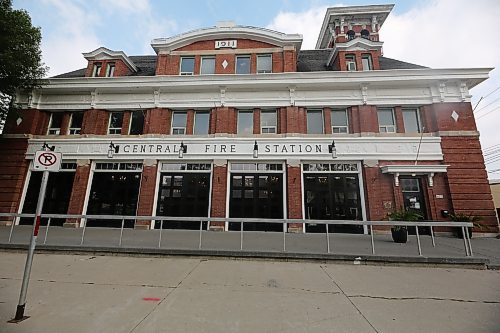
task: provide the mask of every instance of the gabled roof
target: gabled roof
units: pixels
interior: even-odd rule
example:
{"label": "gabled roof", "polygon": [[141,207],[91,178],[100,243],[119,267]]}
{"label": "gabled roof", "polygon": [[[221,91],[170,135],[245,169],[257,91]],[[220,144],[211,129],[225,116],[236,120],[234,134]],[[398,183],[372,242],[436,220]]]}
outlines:
{"label": "gabled roof", "polygon": [[377,41],[372,41],[368,39],[360,37],[357,37],[345,43],[338,43],[333,47],[328,63],[331,63],[336,57],[339,51],[347,51],[368,50],[376,50],[381,51],[382,49],[383,42]]}
{"label": "gabled roof", "polygon": [[104,47],[101,47],[93,51],[87,53],[83,53],[83,56],[88,60],[102,60],[113,59],[111,60],[119,59],[123,61],[132,72],[136,72],[137,68],[135,64],[131,60],[123,51],[113,51],[108,49]]}
{"label": "gabled roof", "polygon": [[295,46],[296,50],[300,49],[302,42],[302,35],[298,34],[287,34],[268,29],[249,26],[243,26],[228,24],[195,30],[167,38],[159,38],[152,40],[151,45],[157,54],[161,51],[168,52],[199,41],[229,39],[251,39],[282,47],[291,45]]}

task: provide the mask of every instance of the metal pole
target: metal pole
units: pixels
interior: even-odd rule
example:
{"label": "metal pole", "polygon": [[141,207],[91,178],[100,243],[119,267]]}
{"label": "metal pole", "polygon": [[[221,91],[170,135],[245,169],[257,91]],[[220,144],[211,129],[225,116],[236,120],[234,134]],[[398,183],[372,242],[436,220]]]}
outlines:
{"label": "metal pole", "polygon": [[162,235],[163,221],[164,220],[160,220],[160,229],[159,240],[158,247],[161,248]]}
{"label": "metal pole", "polygon": [[124,227],[124,220],[126,219],[122,219],[120,234],[119,245],[120,248],[122,244],[122,239]]}
{"label": "metal pole", "polygon": [[50,226],[51,218],[49,218],[48,221],[45,234],[43,245],[44,244],[45,246],[47,238],[48,234],[48,231]]}
{"label": "metal pole", "polygon": [[421,247],[420,239],[419,237],[419,233],[418,226],[415,226],[416,230],[416,235],[417,239],[418,249],[419,256],[422,256]]}
{"label": "metal pole", "polygon": [[16,217],[14,217],[12,221],[12,222],[9,235],[8,243],[11,243],[11,239],[13,231],[14,226],[16,219]]}
{"label": "metal pole", "polygon": [[241,221],[240,224],[240,251],[242,251],[243,247],[243,221]]}
{"label": "metal pole", "polygon": [[283,225],[283,252],[286,252],[286,234],[284,224]]}
{"label": "metal pole", "polygon": [[40,217],[42,210],[49,173],[48,171],[44,171],[43,173],[41,185],[36,209],[36,214],[33,225],[33,231],[32,236],[30,242],[29,249],[24,270],[21,290],[20,294],[19,301],[14,319],[14,321],[20,321],[26,319],[24,315],[28,285],[32,266],[33,257],[39,230],[41,219]]}
{"label": "metal pole", "polygon": [[431,225],[430,227],[431,235],[432,243],[433,247],[437,246],[435,244],[435,239],[434,235],[433,228]]}
{"label": "metal pole", "polygon": [[370,228],[371,240],[372,250],[372,254],[375,254],[374,239],[373,230],[373,226],[374,225],[370,224]]}
{"label": "metal pole", "polygon": [[330,244],[329,235],[328,224],[326,224],[326,229],[327,245],[327,253],[330,253]]}
{"label": "metal pole", "polygon": [[466,256],[470,256],[469,250],[466,237],[465,234],[464,228],[465,229],[462,225],[461,230],[462,228],[462,234],[464,242],[465,252],[466,252]]}
{"label": "metal pole", "polygon": [[468,230],[466,229],[467,232],[466,233],[467,241],[469,249],[470,256],[473,256],[472,248],[471,243],[471,241]]}
{"label": "metal pole", "polygon": [[87,218],[84,218],[84,221],[82,233],[81,241],[80,245],[83,245],[84,241],[85,232],[86,230]]}
{"label": "metal pole", "polygon": [[202,225],[203,221],[201,220],[200,221],[199,239],[199,249],[203,248],[202,247]]}

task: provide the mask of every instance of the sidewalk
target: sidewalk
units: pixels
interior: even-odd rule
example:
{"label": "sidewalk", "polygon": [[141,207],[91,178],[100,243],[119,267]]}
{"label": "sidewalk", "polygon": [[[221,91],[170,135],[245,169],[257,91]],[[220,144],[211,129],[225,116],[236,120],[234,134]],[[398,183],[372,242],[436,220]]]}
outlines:
{"label": "sidewalk", "polygon": [[0,333],[102,332],[127,333],[156,332],[211,332],[315,332],[385,332],[495,333],[500,326],[500,271],[449,268],[395,267],[297,262],[207,259],[174,257],[158,258],[47,254],[36,253],[28,293],[26,313],[30,318],[17,324],[6,323],[13,317],[17,303],[26,253],[0,253]]}

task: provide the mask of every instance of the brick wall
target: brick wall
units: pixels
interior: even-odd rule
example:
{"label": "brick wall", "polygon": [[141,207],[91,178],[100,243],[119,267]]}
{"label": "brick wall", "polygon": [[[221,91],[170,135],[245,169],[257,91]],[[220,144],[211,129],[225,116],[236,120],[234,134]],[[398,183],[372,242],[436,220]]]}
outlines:
{"label": "brick wall", "polygon": [[[286,175],[287,179],[287,198],[286,198],[288,218],[293,219],[302,219],[302,192],[301,185],[302,181],[301,174],[301,170],[300,166],[293,166],[287,165]],[[302,223],[297,224],[288,224],[288,232],[302,232]]]}
{"label": "brick wall", "polygon": [[87,67],[85,74],[86,77],[91,77],[93,72],[94,64],[99,63],[103,64],[102,65],[99,77],[104,77],[106,76],[107,64],[109,63],[113,63],[115,64],[115,68],[113,76],[124,76],[128,75],[132,72],[122,60],[117,59],[115,60],[103,60],[89,61]]}
{"label": "brick wall", "polygon": [[172,113],[170,110],[162,108],[156,108],[147,110],[145,117],[144,124],[144,134],[171,134],[171,119]]}
{"label": "brick wall", "polygon": [[[26,109],[24,110],[19,110],[15,112],[10,112],[8,115],[3,132],[5,134],[25,134],[42,135],[47,133],[48,125],[50,117],[50,113],[42,111],[35,109]],[[21,118],[22,120],[18,126],[17,122],[18,118]]]}
{"label": "brick wall", "polygon": [[[142,177],[140,188],[137,209],[137,215],[148,216],[156,215],[153,211],[156,184],[157,180],[157,163],[155,160],[155,164],[149,165],[144,164],[143,168]],[[136,228],[143,229],[149,229],[151,221],[146,220],[144,221],[138,220],[136,224]]]}
{"label": "brick wall", "polygon": [[[73,214],[77,215],[86,213],[83,211],[86,195],[87,187],[90,175],[90,171],[91,167],[90,161],[86,160],[78,160],[71,195],[68,206],[68,214]],[[78,227],[80,222],[74,219],[67,219],[64,225],[67,227]]]}
{"label": "brick wall", "polygon": [[109,113],[105,110],[94,109],[90,109],[85,112],[84,113],[82,125],[81,134],[88,134],[105,135],[107,134],[109,119]]}
{"label": "brick wall", "polygon": [[[211,201],[211,217],[226,217],[226,198],[227,178],[227,174],[228,170],[227,165],[222,166],[218,165],[214,165],[213,170],[212,186]],[[215,222],[210,222],[210,228],[213,230],[224,230],[225,222]]]}

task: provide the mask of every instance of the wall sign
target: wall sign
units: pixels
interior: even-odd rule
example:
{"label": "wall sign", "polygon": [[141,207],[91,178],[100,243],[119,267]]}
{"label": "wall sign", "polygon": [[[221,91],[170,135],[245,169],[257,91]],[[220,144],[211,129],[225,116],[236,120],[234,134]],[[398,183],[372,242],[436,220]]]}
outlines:
{"label": "wall sign", "polygon": [[215,49],[226,48],[237,48],[237,40],[222,40],[218,41],[215,41]]}

